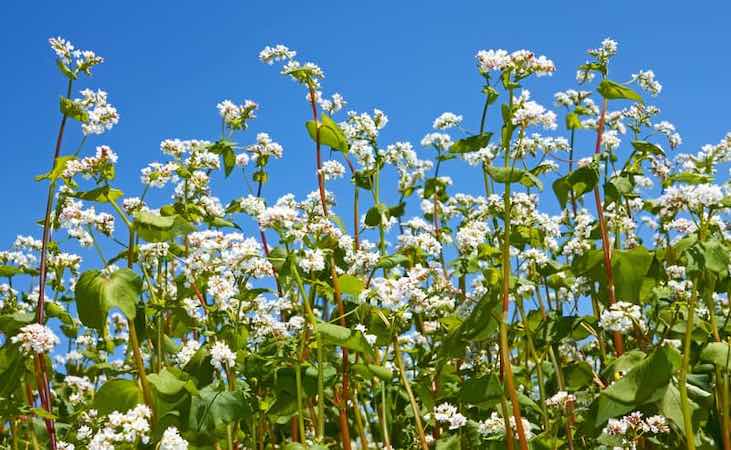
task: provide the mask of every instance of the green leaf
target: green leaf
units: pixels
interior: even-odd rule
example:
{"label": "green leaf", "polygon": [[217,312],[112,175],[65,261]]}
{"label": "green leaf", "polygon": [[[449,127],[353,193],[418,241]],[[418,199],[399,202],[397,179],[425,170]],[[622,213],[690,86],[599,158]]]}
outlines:
{"label": "green leaf", "polygon": [[316,327],[317,330],[326,342],[363,353],[370,354],[372,353],[372,349],[361,333],[354,333],[348,328],[333,324],[327,323],[318,323]]}
{"label": "green leaf", "polygon": [[467,137],[456,141],[448,150],[452,153],[457,153],[461,154],[474,152],[486,147],[492,135],[489,131],[484,133]]}
{"label": "green leaf", "polygon": [[54,165],[52,170],[46,173],[36,176],[34,180],[39,181],[46,179],[51,181],[55,181],[62,176],[68,162],[77,159],[75,156],[67,155],[69,156],[60,156],[54,161]]}
{"label": "green leaf", "polygon": [[680,364],[680,354],[673,348],[669,346],[664,346],[639,363],[622,378],[606,388],[601,394],[613,400],[636,407],[650,401],[659,399],[672,379],[673,374]]}
{"label": "green leaf", "polygon": [[645,141],[637,140],[631,142],[632,146],[639,152],[643,154],[651,154],[659,156],[663,156],[665,154],[662,149],[658,146],[652,143]]}
{"label": "green leaf", "polygon": [[140,278],[134,271],[125,268],[117,270],[109,276],[98,270],[91,270],[83,273],[76,284],[75,291],[75,297],[79,318],[84,325],[102,331],[106,325],[106,318],[109,310],[116,307],[131,321],[135,318],[137,305],[142,289],[142,282]]}
{"label": "green leaf", "polygon": [[341,292],[357,297],[363,290],[366,284],[360,278],[346,274],[345,274],[338,277],[339,284]]}
{"label": "green leaf", "polygon": [[612,267],[614,275],[615,287],[617,299],[625,301],[640,301],[640,291],[645,277],[650,269],[654,256],[644,246],[639,246],[629,250],[615,250],[612,254]]}
{"label": "green leaf", "polygon": [[77,198],[88,201],[91,201],[103,203],[111,203],[124,195],[121,190],[107,186],[103,186],[86,192],[80,192],[72,194],[71,196]]}
{"label": "green leaf", "polygon": [[152,373],[148,375],[148,380],[155,388],[159,392],[164,395],[169,395],[171,396],[177,394],[187,386],[188,382],[180,379],[170,370],[168,368],[164,368],[160,373]]}
{"label": "green leaf", "polygon": [[94,408],[97,409],[100,416],[107,415],[114,411],[125,412],[139,404],[143,403],[143,395],[136,381],[125,379],[114,379],[106,382],[96,393],[94,397]]}
{"label": "green leaf", "polygon": [[452,434],[452,435],[439,439],[436,443],[436,450],[460,450],[461,448],[460,434]]}
{"label": "green leaf", "polygon": [[570,130],[580,129],[582,125],[581,126],[581,121],[578,114],[574,112],[570,112],[566,117],[566,128]]}
{"label": "green leaf", "polygon": [[80,122],[84,123],[88,122],[89,118],[88,114],[86,110],[82,104],[74,101],[66,97],[62,96],[60,99],[60,112],[65,115]]}
{"label": "green leaf", "polygon": [[145,240],[149,242],[162,242],[171,240],[177,236],[186,234],[196,230],[193,226],[180,216],[175,214],[170,216],[161,216],[150,212],[140,211],[134,215],[135,220],[134,226],[140,236]]}
{"label": "green leaf", "polygon": [[374,227],[379,225],[382,221],[383,209],[383,205],[377,205],[372,207],[367,211],[365,219],[365,223],[367,226]]}
{"label": "green leaf", "polygon": [[599,174],[595,165],[590,164],[579,168],[568,174],[554,181],[553,188],[555,194],[560,203],[562,208],[565,208],[567,203],[570,198],[570,194],[573,190],[574,198],[578,199],[586,193],[593,190],[599,180]]}
{"label": "green leaf", "polygon": [[700,360],[712,364],[728,372],[731,367],[731,346],[726,342],[711,342],[700,352]]}
{"label": "green leaf", "polygon": [[317,141],[317,131],[319,126],[319,140],[322,145],[326,145],[334,149],[347,153],[348,151],[348,143],[347,138],[339,125],[335,122],[326,114],[321,114],[321,121],[319,124],[312,120],[306,122],[306,128],[311,138],[315,141]]}
{"label": "green leaf", "polygon": [[405,263],[409,261],[408,257],[402,254],[396,253],[396,254],[385,256],[383,256],[380,258],[376,267],[379,268],[391,269],[397,266]]}
{"label": "green leaf", "polygon": [[640,95],[630,88],[622,84],[606,79],[601,81],[597,91],[605,98],[609,100],[618,99],[625,99],[635,101],[642,103],[643,101]]}
{"label": "green leaf", "polygon": [[487,172],[496,183],[513,183],[518,182],[527,187],[535,187],[542,191],[543,188],[543,184],[535,175],[528,171],[516,168],[509,169],[492,166],[487,166]]}
{"label": "green leaf", "polygon": [[245,419],[253,413],[244,393],[240,390],[229,392],[220,382],[215,382],[200,390],[198,394],[192,397],[189,418],[189,428],[194,431],[203,432],[223,431],[227,425],[235,421]]}

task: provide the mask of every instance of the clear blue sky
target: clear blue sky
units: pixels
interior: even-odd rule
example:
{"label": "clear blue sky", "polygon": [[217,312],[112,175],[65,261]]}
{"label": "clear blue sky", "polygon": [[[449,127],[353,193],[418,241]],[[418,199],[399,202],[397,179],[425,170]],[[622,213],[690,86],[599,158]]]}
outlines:
{"label": "clear blue sky", "polygon": [[[160,159],[159,142],[168,137],[216,139],[221,125],[214,105],[225,97],[238,101],[249,98],[262,104],[258,119],[239,141],[248,145],[257,131],[266,131],[285,148],[285,160],[274,163],[273,182],[265,188],[271,196],[291,191],[302,194],[314,189],[312,146],[301,125],[308,115],[301,88],[257,60],[258,51],[267,44],[284,43],[299,51],[302,59],[315,61],[326,70],[325,93],[341,92],[354,110],[383,109],[391,118],[383,143],[410,139],[416,146],[436,115],[446,110],[465,115],[466,127],[476,129],[481,106],[481,81],[474,68],[474,55],[480,48],[530,49],[554,59],[559,71],[550,79],[533,80],[528,86],[539,101],[551,106],[553,91],[574,87],[575,66],[585,61],[585,50],[609,36],[620,42],[620,53],[612,69],[622,82],[639,69],[652,68],[665,88],[657,103],[663,110],[663,118],[676,124],[685,141],[680,151],[695,152],[702,143],[716,143],[731,126],[727,110],[731,101],[729,56],[731,4],[721,1],[703,7],[701,2],[623,2],[506,2],[364,1],[322,2],[188,1],[166,2],[56,2],[4,1],[0,18],[0,52],[4,60],[0,83],[4,90],[0,104],[0,141],[2,145],[0,184],[3,200],[0,248],[9,245],[17,233],[30,233],[43,211],[45,184],[33,182],[33,176],[47,170],[59,119],[58,100],[66,83],[56,69],[46,39],[60,34],[82,49],[93,49],[107,60],[83,86],[106,89],[121,115],[120,124],[109,133],[91,140],[92,145],[109,144],[120,156],[117,185],[130,194],[140,194],[139,169],[151,160]],[[229,181],[218,193],[224,202],[241,193],[241,186]],[[64,149],[69,152],[78,141],[78,129],[75,125]],[[473,177],[461,179],[459,189],[474,190]]]}

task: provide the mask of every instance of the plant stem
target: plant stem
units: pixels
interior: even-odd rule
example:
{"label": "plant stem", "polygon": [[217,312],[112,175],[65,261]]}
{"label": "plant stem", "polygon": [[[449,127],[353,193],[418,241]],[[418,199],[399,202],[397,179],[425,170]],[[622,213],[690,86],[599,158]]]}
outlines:
{"label": "plant stem", "polygon": [[[342,360],[342,368],[341,401],[338,406],[339,410],[339,418],[341,430],[343,450],[351,450],[351,446],[348,422],[347,417],[347,399],[350,398],[349,385],[349,353],[347,348],[341,346]],[[327,201],[324,184],[324,176],[321,171],[322,165],[320,134],[317,111],[315,89],[312,85],[309,86],[310,96],[310,101],[313,119],[316,125],[316,163],[318,187],[324,219],[329,217],[327,205]],[[330,260],[332,284],[333,286],[333,294],[340,316],[340,325],[346,327],[345,310],[340,293],[338,277],[334,258],[331,254]]]}
{"label": "plant stem", "polygon": [[[604,211],[598,184],[593,188],[600,230],[605,270],[607,278],[609,305],[616,303],[616,297],[612,265],[611,264],[611,251],[606,221],[604,215]],[[595,154],[600,154],[602,140],[605,124],[608,102],[606,98],[603,101],[599,121],[597,125],[597,136],[595,146]],[[622,335],[617,331],[613,331],[613,337],[615,348],[615,354],[620,357],[624,352],[624,343]]]}
{"label": "plant stem", "polygon": [[695,304],[698,291],[694,288],[691,298],[688,304],[688,314],[684,342],[684,348],[679,377],[679,390],[687,448],[689,450],[695,450],[695,441],[692,420],[692,413],[689,403],[687,385],[687,380],[692,342],[692,334],[694,322]]}
{"label": "plant stem", "polygon": [[420,409],[418,405],[411,389],[410,383],[407,377],[402,358],[398,340],[398,336],[393,337],[394,356],[401,378],[403,384],[410,402],[415,421],[416,429],[422,450],[429,450],[429,447],[425,437],[423,426],[421,420],[421,416]]}
{"label": "plant stem", "polygon": [[[506,389],[510,398],[521,450],[528,450],[528,445],[523,424],[517,393],[515,389],[509,350],[508,335],[510,282],[511,266],[510,259],[511,185],[509,177],[505,184],[504,201],[504,229],[502,251],[502,264],[503,268],[502,281],[502,319],[500,325],[500,342],[501,370]],[[508,142],[504,147],[505,154],[504,163],[504,168],[510,171],[510,147]],[[510,103],[512,108],[512,91]]]}

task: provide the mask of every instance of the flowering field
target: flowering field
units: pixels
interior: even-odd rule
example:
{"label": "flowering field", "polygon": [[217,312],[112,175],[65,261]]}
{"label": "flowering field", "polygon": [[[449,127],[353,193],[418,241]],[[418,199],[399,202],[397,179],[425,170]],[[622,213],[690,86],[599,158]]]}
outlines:
{"label": "flowering field", "polygon": [[[421,449],[730,449],[731,327],[728,212],[731,204],[726,165],[731,159],[731,133],[693,153],[681,153],[682,138],[649,102],[663,90],[652,70],[640,70],[617,83],[608,74],[618,44],[608,38],[589,52],[576,77],[578,88],[555,92],[555,112],[532,100],[527,87],[548,90],[554,62],[529,51],[482,50],[465,66],[482,85],[483,108],[467,117],[445,111],[417,145],[378,138],[389,119],[384,112],[343,112],[347,101],[339,94],[326,95],[324,70],[282,45],[263,48],[258,58],[303,87],[303,124],[296,123],[312,156],[312,183],[278,199],[267,198],[267,185],[279,182],[270,170],[287,152],[268,133],[246,134],[260,107],[253,101],[218,103],[222,132],[211,140],[163,140],[160,159],[141,170],[141,187],[115,183],[116,152],[99,137],[119,123],[119,114],[105,91],[89,89],[89,75],[104,59],[61,38],[51,38],[62,90],[59,129],[47,171],[34,179],[49,186],[39,236],[18,236],[12,248],[0,254],[0,449],[219,449]],[[483,177],[482,195],[465,194],[448,172],[461,164]],[[219,199],[213,186],[235,185],[239,197]],[[167,189],[167,203],[148,204],[146,193]],[[70,127],[81,127],[83,139],[75,143],[63,137]],[[83,261],[73,250],[94,247],[99,257]],[[592,138],[593,147],[574,145],[580,134]],[[335,204],[334,182],[346,193]]]}

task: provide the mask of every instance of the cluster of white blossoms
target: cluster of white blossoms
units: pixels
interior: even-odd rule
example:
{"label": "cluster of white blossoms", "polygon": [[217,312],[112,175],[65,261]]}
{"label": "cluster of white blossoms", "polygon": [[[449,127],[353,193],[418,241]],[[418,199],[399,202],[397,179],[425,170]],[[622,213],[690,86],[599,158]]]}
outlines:
{"label": "cluster of white blossoms", "polygon": [[661,121],[653,125],[654,129],[667,137],[670,147],[673,149],[677,148],[682,143],[682,139],[680,134],[676,130],[675,126],[671,123],[667,121]]}
{"label": "cluster of white blossoms", "polygon": [[608,331],[623,333],[629,333],[637,327],[640,331],[644,331],[646,327],[640,306],[632,303],[622,301],[618,301],[603,311],[598,325]]}
{"label": "cluster of white blossoms", "polygon": [[335,93],[328,99],[322,97],[320,92],[318,90],[318,98],[317,102],[323,111],[325,111],[331,115],[343,109],[347,104],[347,103],[341,94]]}
{"label": "cluster of white blossoms", "polygon": [[200,342],[194,339],[190,339],[185,342],[182,346],[180,350],[175,354],[175,360],[177,365],[182,368],[186,366],[201,347]]}
{"label": "cluster of white blossoms", "polygon": [[636,82],[641,88],[649,93],[654,96],[657,96],[662,90],[662,85],[655,78],[655,74],[651,69],[646,71],[639,71],[639,73],[632,75],[632,81]]}
{"label": "cluster of white blossoms", "polygon": [[78,240],[82,246],[92,246],[94,239],[90,232],[95,229],[107,236],[113,235],[115,222],[113,215],[106,213],[97,213],[94,207],[85,209],[82,201],[74,199],[70,197],[63,197],[60,199],[61,207],[61,212],[59,216],[59,221],[62,228],[66,229],[69,236]]}
{"label": "cluster of white blossoms", "polygon": [[[478,422],[478,432],[485,436],[505,435],[505,420],[495,412],[492,412],[490,417],[482,421]],[[526,418],[521,417],[521,422],[527,439],[531,439],[533,436],[531,429],[532,425]],[[509,423],[514,435],[517,436],[517,431],[515,417],[510,415]]]}
{"label": "cluster of white blossoms", "polygon": [[554,63],[543,55],[536,57],[533,52],[526,50],[519,50],[509,53],[505,50],[501,49],[495,50],[481,50],[476,54],[477,64],[479,69],[482,74],[487,74],[492,71],[503,71],[508,70],[514,73],[517,77],[522,78],[532,74],[539,76],[548,75],[552,74],[556,69]]}
{"label": "cluster of white blossoms", "polygon": [[168,427],[163,434],[159,444],[159,450],[187,450],[189,446],[188,442],[182,437],[176,427]]}
{"label": "cluster of white blossoms", "polygon": [[67,375],[64,379],[64,383],[71,389],[71,393],[68,398],[71,404],[76,404],[80,403],[91,396],[94,392],[95,388],[88,377],[85,376],[81,377],[71,375]]}
{"label": "cluster of white blossoms", "polygon": [[518,107],[514,112],[512,118],[512,123],[517,126],[524,127],[535,125],[539,125],[546,129],[554,129],[557,127],[556,120],[556,114],[534,101],[529,100],[530,94],[528,90],[523,90],[517,102]]}
{"label": "cluster of white blossoms", "polygon": [[229,369],[235,366],[236,356],[225,342],[217,341],[210,347],[211,363],[216,369],[221,370]]}
{"label": "cluster of white blossoms", "polygon": [[230,100],[224,100],[216,105],[222,119],[227,127],[233,130],[242,130],[246,129],[248,125],[248,121],[256,117],[255,113],[258,106],[258,104],[250,100],[245,100],[243,104],[237,105]]}
{"label": "cluster of white blossoms", "polygon": [[[93,51],[76,49],[69,41],[59,37],[54,37],[49,39],[49,43],[56,56],[58,61],[64,65],[67,69],[76,72],[82,72],[91,76],[91,69],[95,66],[104,62],[103,58],[97,55]],[[71,67],[73,63],[75,66]]]}
{"label": "cluster of white blossoms", "polygon": [[115,152],[109,146],[103,145],[97,147],[95,156],[91,156],[80,159],[74,159],[67,161],[63,173],[63,177],[68,178],[72,178],[80,173],[86,180],[101,175],[104,171],[112,169],[118,158]]}
{"label": "cluster of white blossoms", "polygon": [[151,411],[145,404],[140,404],[125,413],[114,411],[106,417],[103,427],[96,432],[89,442],[87,448],[90,450],[112,450],[121,445],[128,444],[134,445],[139,443],[146,444],[150,442],[150,423]]}
{"label": "cluster of white blossoms", "polygon": [[446,129],[456,127],[462,123],[463,119],[463,115],[457,115],[453,113],[449,112],[445,112],[435,119],[433,123],[433,129]]}
{"label": "cluster of white blossoms", "polygon": [[317,272],[322,271],[325,267],[325,259],[324,254],[322,250],[318,248],[313,250],[309,249],[305,249],[302,257],[298,261],[299,266],[307,273]]}
{"label": "cluster of white blossoms", "polygon": [[463,223],[457,232],[456,241],[460,252],[467,254],[477,249],[479,245],[484,242],[488,231],[488,227],[486,223],[478,221],[470,221],[472,222]]}
{"label": "cluster of white blossoms", "polygon": [[429,133],[423,137],[420,144],[424,147],[433,147],[441,151],[446,151],[451,147],[453,143],[452,138],[448,134],[442,133]]}
{"label": "cluster of white blossoms", "polygon": [[434,408],[432,415],[435,421],[439,423],[444,423],[448,424],[450,430],[456,430],[467,424],[467,418],[458,411],[457,407],[448,403],[442,403]]}
{"label": "cluster of white blossoms", "polygon": [[650,417],[644,418],[642,412],[634,412],[619,419],[610,419],[602,432],[611,436],[622,437],[625,444],[632,446],[641,436],[649,434],[664,434],[670,432],[670,428],[665,417],[661,415],[655,415]]}
{"label": "cluster of white blossoms", "polygon": [[263,62],[271,65],[276,61],[288,60],[293,59],[296,55],[296,51],[291,50],[287,47],[281,44],[279,44],[272,47],[267,46],[261,51],[259,55],[259,59]]}
{"label": "cluster of white blossoms", "polygon": [[26,355],[43,354],[51,352],[60,341],[50,328],[42,324],[34,323],[22,327],[18,333],[10,338],[11,342],[19,345],[21,352]]}
{"label": "cluster of white blossoms", "polygon": [[345,173],[345,167],[339,162],[334,160],[330,160],[324,162],[319,172],[324,178],[326,180],[331,180],[343,177]]}
{"label": "cluster of white blossoms", "polygon": [[258,133],[256,137],[256,143],[248,146],[246,151],[252,153],[252,157],[255,161],[260,158],[272,156],[278,159],[283,157],[283,147],[279,144],[273,141],[268,133]]}
{"label": "cluster of white blossoms", "polygon": [[119,122],[119,115],[117,109],[108,102],[108,96],[107,92],[101,90],[93,91],[89,89],[85,89],[80,92],[82,96],[80,99],[76,99],[73,101],[82,107],[85,111],[87,118],[81,123],[82,131],[85,135],[96,134],[98,135],[110,130]]}
{"label": "cluster of white blossoms", "polygon": [[566,410],[574,406],[576,402],[576,396],[565,391],[560,391],[545,401],[546,406],[551,407],[558,408],[562,410]]}
{"label": "cluster of white blossoms", "polygon": [[707,208],[721,207],[725,194],[723,188],[719,185],[703,183],[703,184],[672,186],[668,187],[661,196],[653,202],[660,207],[659,214],[660,218],[669,218],[675,215],[679,211],[687,209],[693,212],[697,212],[702,211]]}

